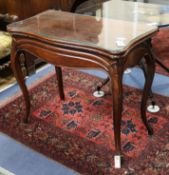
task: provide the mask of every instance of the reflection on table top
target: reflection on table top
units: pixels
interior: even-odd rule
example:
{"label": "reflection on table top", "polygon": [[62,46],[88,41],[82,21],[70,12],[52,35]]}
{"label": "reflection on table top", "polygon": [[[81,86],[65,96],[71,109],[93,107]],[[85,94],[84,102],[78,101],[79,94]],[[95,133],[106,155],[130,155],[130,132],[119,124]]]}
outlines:
{"label": "reflection on table top", "polygon": [[[165,25],[169,24],[169,5],[164,5],[145,3],[128,1],[118,0],[112,0],[102,3],[101,4],[101,0],[95,0],[95,1],[95,3],[91,3],[87,2],[83,4],[79,10],[76,10],[80,13],[92,14],[95,16],[101,17],[100,16],[109,18],[114,19],[137,22],[146,22],[150,24],[151,25],[159,25],[157,26]],[[93,1],[94,1],[94,0],[90,0]]]}
{"label": "reflection on table top", "polygon": [[[106,15],[102,17],[98,16],[94,16],[75,14],[71,13],[52,10],[47,11],[26,20],[15,23],[8,26],[8,30],[11,32],[24,33],[24,34],[34,36],[55,42],[56,41],[68,42],[70,43],[91,46],[104,49],[110,51],[114,53],[119,53],[124,51],[130,46],[134,43],[139,41],[148,36],[153,34],[157,31],[157,27],[146,23],[135,21],[115,20],[117,19],[106,18]],[[107,6],[105,3],[103,6]]]}

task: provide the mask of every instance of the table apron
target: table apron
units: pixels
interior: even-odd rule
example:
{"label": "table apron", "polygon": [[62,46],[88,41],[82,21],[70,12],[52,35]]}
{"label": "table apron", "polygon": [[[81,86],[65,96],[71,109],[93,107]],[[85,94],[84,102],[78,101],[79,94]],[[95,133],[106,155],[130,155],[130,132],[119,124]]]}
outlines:
{"label": "table apron", "polygon": [[30,42],[23,41],[25,42],[16,42],[14,43],[16,48],[19,52],[27,52],[37,57],[38,57],[47,62],[58,66],[74,67],[83,68],[93,68],[102,69],[106,71],[108,73],[113,64],[115,64],[120,57],[114,59],[111,55],[109,56],[102,54],[99,53],[101,52],[94,51],[84,50],[80,50],[69,48],[63,48],[57,47],[47,44],[36,42],[34,43]]}

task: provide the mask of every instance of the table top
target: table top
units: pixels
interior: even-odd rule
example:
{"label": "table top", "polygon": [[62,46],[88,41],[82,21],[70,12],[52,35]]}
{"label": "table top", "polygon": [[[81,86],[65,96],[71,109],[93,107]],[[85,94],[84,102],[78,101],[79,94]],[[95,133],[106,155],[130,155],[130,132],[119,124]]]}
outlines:
{"label": "table top", "polygon": [[[109,11],[103,13],[100,17],[96,12],[96,16],[83,15],[53,10],[48,10],[33,17],[22,21],[11,24],[8,26],[8,30],[13,34],[16,33],[32,36],[43,39],[47,41],[59,42],[63,42],[71,44],[76,44],[84,46],[90,46],[95,48],[99,48],[110,51],[113,53],[118,54],[127,50],[130,46],[140,42],[146,38],[146,37],[150,37],[157,31],[157,27],[153,25],[149,25],[149,23],[140,22],[136,21],[130,21],[111,18],[106,16]],[[107,6],[106,3],[102,6]]]}

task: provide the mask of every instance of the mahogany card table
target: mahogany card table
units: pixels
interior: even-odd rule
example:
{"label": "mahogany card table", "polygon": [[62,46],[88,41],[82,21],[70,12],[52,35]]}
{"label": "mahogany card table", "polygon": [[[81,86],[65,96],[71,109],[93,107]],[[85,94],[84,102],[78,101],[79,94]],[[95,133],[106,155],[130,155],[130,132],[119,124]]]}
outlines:
{"label": "mahogany card table", "polygon": [[28,89],[27,89],[19,62],[20,55],[28,52],[42,59],[47,62],[55,65],[57,75],[60,98],[64,101],[64,94],[61,67],[63,66],[75,68],[85,68],[100,69],[106,72],[111,80],[110,87],[112,94],[112,122],[114,126],[115,150],[115,154],[120,156],[122,154],[121,147],[121,139],[120,135],[123,99],[122,80],[124,69],[137,65],[144,56],[147,66],[147,75],[143,92],[141,106],[141,117],[149,135],[153,135],[153,130],[147,121],[146,114],[146,104],[153,79],[155,68],[155,63],[154,58],[149,47],[148,41],[155,35],[158,30],[157,27],[143,22],[134,21],[118,20],[95,15],[95,16],[77,14],[53,10],[48,10],[26,20],[14,23],[8,26],[8,30],[12,36],[11,66],[12,66],[15,76],[24,96],[26,107],[26,111],[24,120],[27,122],[30,114],[30,102]]}

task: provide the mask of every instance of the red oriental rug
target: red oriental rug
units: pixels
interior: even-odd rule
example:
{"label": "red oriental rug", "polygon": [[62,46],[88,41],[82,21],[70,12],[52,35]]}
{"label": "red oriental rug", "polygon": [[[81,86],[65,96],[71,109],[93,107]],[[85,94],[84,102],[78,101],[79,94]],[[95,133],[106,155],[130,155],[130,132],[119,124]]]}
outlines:
{"label": "red oriental rug", "polygon": [[[154,50],[156,55],[163,64],[169,69],[169,27],[164,27],[166,28],[161,28],[157,35],[153,38],[152,43]],[[156,67],[156,72],[157,72],[164,75],[169,76],[169,73],[168,73],[157,64]]]}
{"label": "red oriental rug", "polygon": [[124,104],[121,135],[122,139],[122,148],[125,155],[125,160],[123,166],[120,170],[115,170],[113,158],[114,150],[114,140],[112,118],[112,99],[108,85],[103,88],[106,94],[103,98],[96,98],[92,96],[93,90],[95,85],[100,82],[100,79],[90,75],[68,69],[64,70],[65,101],[61,101],[59,98],[55,75],[53,73],[42,81],[37,83],[30,91],[31,97],[31,106],[32,112],[30,124],[24,124],[22,120],[25,114],[25,108],[22,96],[19,96],[0,108],[0,130],[13,138],[30,147],[48,156],[49,157],[66,165],[85,175],[98,175],[131,174],[131,173],[139,175],[169,174],[169,98],[156,95],[156,99],[161,108],[160,112],[156,114],[147,113],[149,122],[154,129],[154,136],[149,137],[145,128],[140,118],[140,111],[141,91],[124,86]]}

